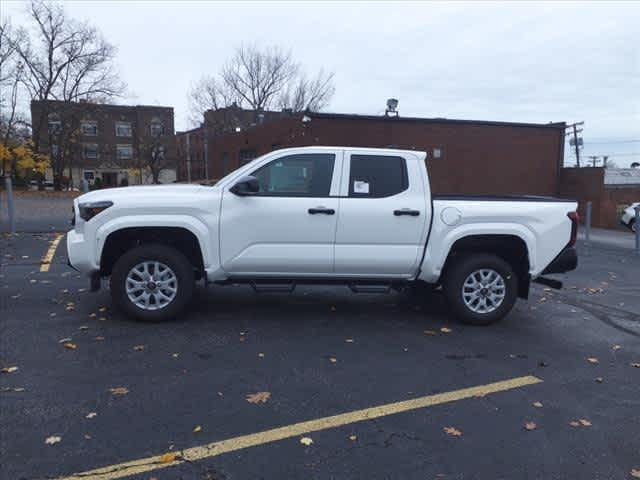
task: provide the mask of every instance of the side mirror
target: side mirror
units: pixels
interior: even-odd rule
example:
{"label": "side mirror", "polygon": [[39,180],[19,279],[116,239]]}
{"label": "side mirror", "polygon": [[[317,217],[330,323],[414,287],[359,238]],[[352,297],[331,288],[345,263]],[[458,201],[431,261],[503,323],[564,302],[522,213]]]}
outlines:
{"label": "side mirror", "polygon": [[258,193],[260,189],[259,181],[256,177],[250,176],[244,176],[237,181],[237,183],[230,188],[230,191],[235,194],[241,196],[246,196]]}

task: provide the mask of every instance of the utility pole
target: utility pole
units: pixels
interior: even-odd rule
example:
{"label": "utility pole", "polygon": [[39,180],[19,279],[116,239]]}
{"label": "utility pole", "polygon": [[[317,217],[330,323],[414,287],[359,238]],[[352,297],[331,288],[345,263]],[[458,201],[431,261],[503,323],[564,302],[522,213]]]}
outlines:
{"label": "utility pole", "polygon": [[578,129],[578,126],[584,125],[584,121],[582,121],[566,126],[566,129],[573,129],[565,135],[569,136],[573,134],[573,138],[574,139],[570,140],[570,144],[574,146],[575,150],[576,159],[576,163],[578,168],[580,167],[580,150],[579,148],[582,143],[582,138],[578,137],[578,133],[582,132],[583,130],[582,128]]}
{"label": "utility pole", "polygon": [[592,161],[592,166],[595,167],[596,167],[597,159],[600,157],[596,156],[589,156],[588,159],[589,157]]}

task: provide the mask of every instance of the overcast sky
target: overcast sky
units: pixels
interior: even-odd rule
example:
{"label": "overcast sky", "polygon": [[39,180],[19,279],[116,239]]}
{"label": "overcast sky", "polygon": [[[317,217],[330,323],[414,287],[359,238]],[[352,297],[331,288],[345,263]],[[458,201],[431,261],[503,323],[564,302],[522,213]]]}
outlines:
{"label": "overcast sky", "polygon": [[[569,123],[584,120],[585,154],[611,154],[620,167],[640,159],[640,3],[634,2],[553,2],[434,2],[357,2],[285,2],[233,3],[174,1],[64,1],[69,15],[93,22],[118,49],[118,67],[132,94],[125,102],[174,106],[177,130],[187,127],[187,93],[191,84],[205,74],[218,72],[233,47],[243,42],[288,47],[310,73],[323,67],[335,72],[336,94],[327,110],[342,113],[382,114],[387,97],[398,97],[400,115],[533,122],[565,121]],[[10,16],[15,26],[24,22],[24,2],[1,0],[2,16]]]}

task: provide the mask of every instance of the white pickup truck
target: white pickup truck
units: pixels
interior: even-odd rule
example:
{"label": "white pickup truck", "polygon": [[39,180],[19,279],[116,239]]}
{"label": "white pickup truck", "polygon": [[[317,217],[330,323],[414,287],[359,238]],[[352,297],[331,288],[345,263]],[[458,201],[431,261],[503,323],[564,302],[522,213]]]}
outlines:
{"label": "white pickup truck", "polygon": [[142,320],[157,321],[169,319],[182,312],[189,303],[197,280],[219,284],[248,283],[258,290],[293,290],[298,283],[343,283],[356,292],[379,292],[419,285],[441,286],[455,316],[471,324],[488,324],[504,317],[512,308],[517,296],[527,298],[532,279],[559,289],[562,283],[541,276],[576,269],[575,243],[578,219],[576,202],[543,197],[486,197],[432,196],[423,151],[342,147],[304,147],[278,150],[259,157],[220,180],[215,186],[174,185],[115,188],[89,192],[74,200],[73,230],[66,235],[69,265],[90,277],[92,290],[99,289],[102,277],[110,277],[111,300],[128,315]]}

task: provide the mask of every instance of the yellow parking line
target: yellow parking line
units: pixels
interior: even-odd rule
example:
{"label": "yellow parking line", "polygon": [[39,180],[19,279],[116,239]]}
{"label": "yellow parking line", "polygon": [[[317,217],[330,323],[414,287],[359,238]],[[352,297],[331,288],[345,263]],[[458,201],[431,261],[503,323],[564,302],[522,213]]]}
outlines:
{"label": "yellow parking line", "polygon": [[265,444],[301,435],[413,410],[514,389],[542,382],[542,380],[534,376],[523,376],[493,383],[397,402],[303,422],[256,433],[232,438],[182,450],[108,466],[60,478],[57,480],[112,480],[181,464],[187,461],[196,461],[251,447]]}
{"label": "yellow parking line", "polygon": [[40,272],[48,272],[50,267],[51,262],[58,246],[61,240],[64,235],[62,234],[56,234],[56,238],[52,241],[48,250],[44,257],[42,258],[40,268]]}

